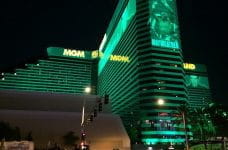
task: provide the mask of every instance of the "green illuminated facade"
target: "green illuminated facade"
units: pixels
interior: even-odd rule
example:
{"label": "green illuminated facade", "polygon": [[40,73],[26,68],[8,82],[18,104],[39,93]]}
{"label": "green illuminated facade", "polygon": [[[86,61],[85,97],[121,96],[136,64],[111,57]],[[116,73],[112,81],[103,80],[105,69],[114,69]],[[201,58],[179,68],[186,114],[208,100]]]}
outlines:
{"label": "green illuminated facade", "polygon": [[[120,115],[129,134],[133,142],[142,142],[147,145],[176,143],[182,145],[185,141],[185,135],[183,122],[177,108],[188,101],[192,107],[196,107],[203,106],[211,100],[205,66],[201,65],[183,64],[183,58],[181,46],[177,13],[175,0],[119,0],[119,2],[100,46],[99,51],[89,51],[68,49],[52,47],[47,49],[47,58],[39,60],[33,64],[26,64],[25,68],[16,69],[14,73],[1,73],[0,90],[13,90],[32,91],[73,94],[82,94],[87,86],[92,87],[92,94],[105,95],[105,93],[109,95],[113,113]],[[160,99],[164,100],[164,104],[160,105],[157,103]],[[190,137],[192,132],[187,132]]]}
{"label": "green illuminated facade", "polygon": [[208,105],[208,104],[212,102],[212,100],[209,83],[208,79],[207,74],[206,66],[201,64],[191,64],[195,66],[191,69],[186,68],[186,77],[185,75],[186,80],[186,84],[188,91],[188,98],[189,106],[193,108],[202,107],[204,107]]}
{"label": "green illuminated facade", "polygon": [[96,95],[97,73],[97,60],[91,58],[91,52],[83,51],[72,50],[60,48],[51,47],[47,49],[48,56],[47,59],[38,60],[35,64],[26,64],[24,69],[16,69],[14,73],[1,73],[0,88],[2,90],[11,90],[34,91],[55,93],[64,93],[79,94],[83,93],[86,86],[92,86],[92,93]]}
{"label": "green illuminated facade", "polygon": [[[98,68],[98,92],[101,96],[107,93],[110,95],[113,113],[119,114],[122,118],[130,136],[133,132],[138,134],[137,138],[132,135],[131,139],[138,139],[142,142],[149,145],[153,144],[162,143],[166,144],[173,143],[184,143],[184,131],[182,122],[174,116],[176,112],[177,107],[187,102],[187,89],[185,85],[185,73],[182,66],[183,62],[182,50],[181,49],[175,0],[120,0],[100,47],[100,50],[103,54],[99,62]],[[129,57],[129,62],[113,62],[108,58],[112,55],[123,55]],[[165,105],[159,106],[157,102],[160,98],[165,101]]]}

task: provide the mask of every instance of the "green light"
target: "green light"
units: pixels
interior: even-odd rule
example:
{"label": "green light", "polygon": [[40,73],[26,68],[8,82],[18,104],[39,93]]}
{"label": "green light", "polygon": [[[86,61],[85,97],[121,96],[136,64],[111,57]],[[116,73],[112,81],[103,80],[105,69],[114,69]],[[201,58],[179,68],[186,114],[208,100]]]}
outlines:
{"label": "green light", "polygon": [[152,39],[152,45],[155,46],[169,48],[179,49],[179,45],[178,42],[174,41],[176,42],[172,42],[163,40]]}
{"label": "green light", "polygon": [[153,138],[144,138],[146,139],[142,139],[142,142],[146,143],[148,145],[153,145],[157,143],[181,143],[185,142],[185,139],[167,139]]}
{"label": "green light", "polygon": [[[180,131],[143,131],[142,134],[145,135],[154,135],[158,134],[163,135],[185,135],[185,132],[183,131],[184,132]],[[188,135],[192,135],[192,133],[190,132],[188,132]]]}
{"label": "green light", "polygon": [[118,23],[110,40],[106,46],[105,50],[101,50],[104,51],[104,54],[100,61],[99,60],[98,74],[100,74],[103,69],[108,61],[112,53],[119,42],[122,36],[134,15],[135,15],[136,11],[136,0],[130,0],[123,13]]}

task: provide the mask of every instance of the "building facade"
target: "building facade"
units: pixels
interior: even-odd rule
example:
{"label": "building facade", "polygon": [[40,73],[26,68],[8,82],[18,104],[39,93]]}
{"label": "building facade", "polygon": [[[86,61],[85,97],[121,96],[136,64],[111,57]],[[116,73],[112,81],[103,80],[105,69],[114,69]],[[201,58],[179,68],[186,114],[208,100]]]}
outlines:
{"label": "building facade", "polygon": [[[110,96],[113,113],[120,115],[124,122],[130,136],[132,132],[139,133],[137,137],[132,136],[131,139],[138,139],[142,142],[148,145],[162,143],[184,143],[184,131],[183,124],[174,117],[178,106],[187,102],[187,89],[185,85],[185,73],[182,66],[183,62],[183,57],[181,48],[177,13],[175,0],[120,0],[115,11],[103,40],[100,46],[99,50],[102,55],[98,65],[98,94],[103,95],[107,92]],[[123,62],[112,62],[113,55],[123,57],[127,57],[129,61]],[[158,100],[164,100],[164,105],[158,105]]]}
{"label": "building facade", "polygon": [[34,91],[54,93],[62,93],[83,94],[85,87],[90,86],[92,87],[92,94],[96,94],[97,75],[97,59],[93,59],[91,56],[92,52],[80,50],[75,50],[60,48],[52,47],[47,48],[47,58],[39,60],[35,63],[31,64],[25,64],[25,67],[16,69],[14,73],[1,73],[0,89],[5,90],[11,90]]}
{"label": "building facade", "polygon": [[186,80],[186,84],[188,91],[188,102],[190,107],[193,108],[198,108],[208,106],[208,104],[212,102],[212,100],[209,83],[208,78],[207,70],[205,65],[201,64],[198,64],[184,63],[183,66],[186,71],[186,77],[185,75]]}
{"label": "building facade", "polygon": [[[28,64],[22,69],[16,69],[14,73],[1,73],[0,89],[5,90],[20,90],[25,91],[72,94],[82,94],[87,86],[92,87],[92,94],[102,97],[108,93],[111,105],[112,113],[117,114],[121,117],[131,139],[133,144],[136,142],[141,142],[147,145],[162,144],[183,144],[185,141],[185,131],[182,118],[177,110],[179,106],[188,102],[193,107],[197,107],[202,106],[210,101],[209,87],[205,67],[199,64],[194,70],[190,64],[188,69],[186,64],[183,65],[183,58],[181,46],[177,13],[175,0],[119,0],[119,2],[98,50],[92,51],[77,50],[51,47],[47,49],[47,58],[39,60],[33,64]],[[159,104],[158,101],[164,102]],[[189,131],[187,134],[192,135]]]}

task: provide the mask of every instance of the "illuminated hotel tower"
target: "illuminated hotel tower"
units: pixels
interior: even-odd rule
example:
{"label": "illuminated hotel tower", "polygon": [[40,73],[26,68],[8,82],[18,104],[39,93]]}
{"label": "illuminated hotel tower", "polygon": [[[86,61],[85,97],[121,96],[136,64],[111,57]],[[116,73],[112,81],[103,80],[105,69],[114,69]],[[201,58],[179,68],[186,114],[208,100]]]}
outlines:
{"label": "illuminated hotel tower", "polygon": [[[179,105],[184,104],[187,100],[187,91],[185,84],[182,52],[180,42],[179,28],[177,15],[176,4],[176,0],[120,0],[115,11],[99,49],[102,55],[98,65],[98,92],[101,96],[108,92],[110,96],[112,107],[112,112],[120,115],[124,122],[126,128],[133,142],[139,140],[148,145],[160,143],[168,144],[169,143],[184,143],[184,133],[183,124],[175,119],[173,114]],[[114,55],[117,57],[127,57],[129,61],[111,61]],[[164,104],[159,106],[157,102],[160,99],[164,99]]]}
{"label": "illuminated hotel tower", "polygon": [[[110,98],[113,113],[120,115],[129,134],[133,143],[140,141],[148,145],[161,143],[165,144],[176,143],[183,143],[185,135],[183,125],[180,118],[177,119],[177,107],[187,102],[187,89],[185,85],[185,73],[183,67],[183,59],[180,41],[178,20],[175,0],[119,0],[119,2],[98,51],[88,52],[89,51],[72,50],[61,48],[48,48],[48,58],[40,60],[36,63],[32,64],[27,64],[25,68],[21,69],[16,69],[14,73],[1,73],[0,89],[5,90],[15,90],[32,91],[49,92],[71,94],[81,94],[86,86],[91,85],[93,88],[92,95],[97,93],[101,96],[108,94]],[[157,103],[159,99],[165,101],[161,106]],[[99,53],[100,58],[97,71],[97,59]],[[96,89],[97,81],[98,74],[98,86]]]}

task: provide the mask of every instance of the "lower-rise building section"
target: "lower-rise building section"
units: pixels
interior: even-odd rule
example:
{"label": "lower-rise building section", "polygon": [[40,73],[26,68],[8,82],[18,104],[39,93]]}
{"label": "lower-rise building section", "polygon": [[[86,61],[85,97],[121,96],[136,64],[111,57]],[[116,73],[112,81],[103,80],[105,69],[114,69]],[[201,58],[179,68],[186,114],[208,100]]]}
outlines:
{"label": "lower-rise building section", "polygon": [[[0,89],[5,90],[13,90],[32,91],[36,91],[54,93],[71,93],[80,94],[84,93],[85,87],[90,86],[92,87],[92,94],[96,94],[96,88],[97,60],[81,58],[76,58],[64,56],[67,50],[70,54],[70,50],[61,48],[56,48],[52,47],[47,50],[49,56],[45,59],[37,60],[37,62],[32,64],[25,64],[25,67],[16,69],[14,73],[3,73],[0,81]],[[87,52],[82,51],[82,54]],[[54,55],[54,53],[57,54],[59,55]]]}
{"label": "lower-rise building section", "polygon": [[210,89],[207,72],[206,66],[202,64],[196,64],[188,63],[184,63],[183,66],[186,71],[186,77],[185,75],[187,90],[188,88],[188,102],[190,107],[193,108],[198,108],[207,106],[208,104],[212,102],[211,92]]}

